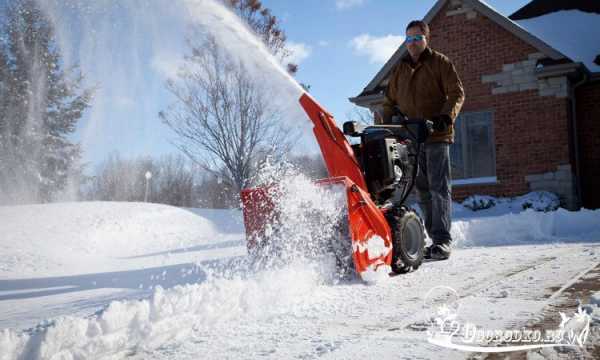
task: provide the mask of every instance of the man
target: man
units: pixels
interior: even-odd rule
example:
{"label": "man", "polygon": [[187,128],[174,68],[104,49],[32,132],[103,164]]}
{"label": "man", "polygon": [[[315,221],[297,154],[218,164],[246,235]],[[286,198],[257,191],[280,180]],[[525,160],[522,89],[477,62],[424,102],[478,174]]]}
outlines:
{"label": "man", "polygon": [[395,68],[390,77],[384,102],[382,118],[377,119],[377,122],[390,123],[393,115],[400,111],[408,117],[433,120],[433,132],[428,139],[419,159],[419,170],[417,174],[416,183],[420,206],[424,214],[426,229],[433,243],[425,252],[425,257],[441,260],[448,258],[451,250],[450,246],[452,239],[450,234],[451,220],[451,188],[449,148],[454,139],[454,122],[464,102],[464,93],[462,85],[454,66],[446,56],[431,49],[428,45],[430,31],[428,25],[422,21],[412,21],[407,25],[405,42],[408,53]]}

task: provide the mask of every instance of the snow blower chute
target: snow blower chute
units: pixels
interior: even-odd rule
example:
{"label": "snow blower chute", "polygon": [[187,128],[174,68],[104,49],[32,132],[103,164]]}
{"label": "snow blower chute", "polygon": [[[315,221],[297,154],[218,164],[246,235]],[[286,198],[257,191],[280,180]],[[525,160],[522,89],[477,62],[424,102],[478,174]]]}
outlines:
{"label": "snow blower chute", "polygon": [[[421,119],[412,120],[400,115],[394,117],[391,125],[362,126],[355,122],[345,122],[342,132],[336,125],[332,115],[322,108],[311,96],[305,93],[298,99],[314,126],[313,131],[319,144],[330,178],[316,181],[319,186],[344,186],[347,203],[344,228],[345,239],[335,239],[337,247],[346,248],[351,255],[354,269],[365,281],[380,273],[403,273],[418,268],[423,260],[425,237],[423,223],[415,211],[403,205],[413,186],[418,164],[418,154],[432,126]],[[272,220],[277,217],[273,201],[267,188],[243,189],[241,196],[249,252],[253,253],[263,245],[265,234]],[[345,136],[360,137],[360,144],[351,145]]]}

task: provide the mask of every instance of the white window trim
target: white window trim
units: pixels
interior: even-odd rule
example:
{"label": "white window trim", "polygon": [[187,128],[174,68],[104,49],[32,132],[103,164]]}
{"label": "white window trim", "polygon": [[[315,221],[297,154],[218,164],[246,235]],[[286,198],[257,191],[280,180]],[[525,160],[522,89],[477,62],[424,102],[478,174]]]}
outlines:
{"label": "white window trim", "polygon": [[464,179],[452,180],[452,185],[464,185],[485,184],[494,184],[498,183],[496,175],[492,177],[488,177],[470,178]]}

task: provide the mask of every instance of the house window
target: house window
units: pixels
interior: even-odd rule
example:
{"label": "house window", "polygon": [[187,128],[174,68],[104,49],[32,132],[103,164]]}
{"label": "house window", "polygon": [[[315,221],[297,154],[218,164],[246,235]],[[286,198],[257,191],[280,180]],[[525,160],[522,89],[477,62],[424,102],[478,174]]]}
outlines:
{"label": "house window", "polygon": [[456,184],[474,182],[496,182],[495,148],[493,126],[493,114],[490,110],[483,112],[473,112],[460,114],[455,123],[455,143],[450,147],[451,165],[452,177]]}

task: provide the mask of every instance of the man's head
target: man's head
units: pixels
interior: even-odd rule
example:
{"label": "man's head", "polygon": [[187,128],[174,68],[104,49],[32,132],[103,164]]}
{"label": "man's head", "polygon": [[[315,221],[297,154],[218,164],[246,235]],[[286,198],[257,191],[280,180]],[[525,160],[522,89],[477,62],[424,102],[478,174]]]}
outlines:
{"label": "man's head", "polygon": [[406,45],[409,53],[413,59],[418,59],[421,53],[427,48],[429,35],[430,34],[429,27],[424,21],[416,20],[409,23],[406,29]]}

